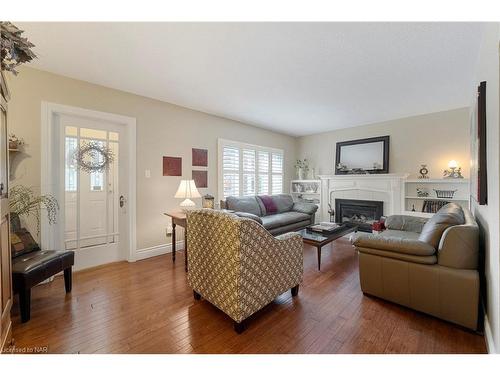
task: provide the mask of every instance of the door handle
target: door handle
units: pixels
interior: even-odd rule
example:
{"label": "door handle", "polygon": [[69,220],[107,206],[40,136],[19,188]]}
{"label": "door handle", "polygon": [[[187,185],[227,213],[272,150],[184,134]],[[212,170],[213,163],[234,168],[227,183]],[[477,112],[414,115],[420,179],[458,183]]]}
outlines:
{"label": "door handle", "polygon": [[123,207],[125,203],[125,199],[123,195],[122,194],[119,198],[119,206],[122,208]]}

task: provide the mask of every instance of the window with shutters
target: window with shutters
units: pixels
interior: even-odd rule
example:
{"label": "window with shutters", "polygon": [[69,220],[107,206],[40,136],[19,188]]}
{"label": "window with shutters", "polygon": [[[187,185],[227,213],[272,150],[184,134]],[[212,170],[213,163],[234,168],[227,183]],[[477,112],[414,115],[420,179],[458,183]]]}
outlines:
{"label": "window with shutters", "polygon": [[221,199],[231,196],[245,196],[278,194],[283,192],[283,184],[284,180],[283,175],[284,160],[283,150],[253,145],[227,140],[219,139],[219,162],[218,166],[219,182],[219,195]]}

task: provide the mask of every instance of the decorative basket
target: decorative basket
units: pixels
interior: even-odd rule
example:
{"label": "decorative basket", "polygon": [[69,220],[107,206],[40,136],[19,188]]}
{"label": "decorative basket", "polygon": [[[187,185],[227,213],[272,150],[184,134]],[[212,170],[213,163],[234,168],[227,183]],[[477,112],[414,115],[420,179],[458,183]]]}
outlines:
{"label": "decorative basket", "polygon": [[432,189],[435,191],[437,198],[445,198],[449,199],[453,198],[454,195],[457,190],[440,190]]}

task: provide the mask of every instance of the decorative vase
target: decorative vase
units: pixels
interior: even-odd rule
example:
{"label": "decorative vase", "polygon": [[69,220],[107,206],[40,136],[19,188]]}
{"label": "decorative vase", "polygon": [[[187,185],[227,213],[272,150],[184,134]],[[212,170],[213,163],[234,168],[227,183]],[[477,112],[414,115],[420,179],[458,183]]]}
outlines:
{"label": "decorative vase", "polygon": [[302,168],[301,167],[297,167],[296,171],[297,173],[297,179],[299,180],[303,180],[304,178],[304,172]]}

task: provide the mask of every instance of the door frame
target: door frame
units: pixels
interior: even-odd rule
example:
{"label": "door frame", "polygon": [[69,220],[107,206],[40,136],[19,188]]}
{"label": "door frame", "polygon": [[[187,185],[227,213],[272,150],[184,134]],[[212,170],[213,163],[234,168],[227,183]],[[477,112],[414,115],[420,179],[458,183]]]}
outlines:
{"label": "door frame", "polygon": [[[129,247],[127,257],[127,261],[134,261],[135,255],[137,250],[136,227],[136,118],[105,112],[98,111],[77,107],[42,101],[41,106],[41,194],[54,194],[57,183],[55,183],[55,169],[51,159],[51,150],[55,149],[54,144],[54,120],[56,115],[72,115],[96,120],[112,122],[124,126],[128,134],[128,174],[128,196],[127,200],[128,212]],[[41,215],[41,242],[42,248],[49,249],[55,249],[59,242],[57,238],[57,234],[54,226],[49,225],[47,218]]]}

